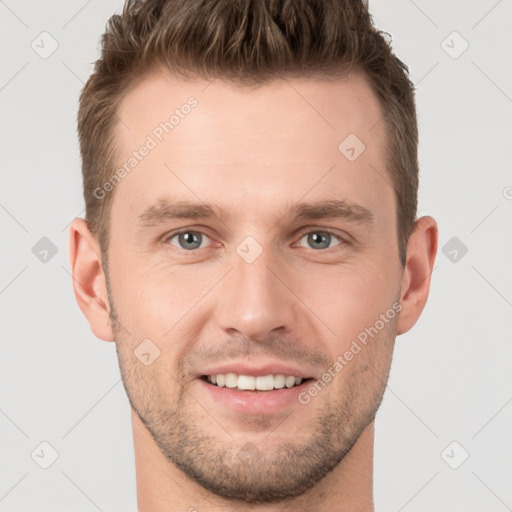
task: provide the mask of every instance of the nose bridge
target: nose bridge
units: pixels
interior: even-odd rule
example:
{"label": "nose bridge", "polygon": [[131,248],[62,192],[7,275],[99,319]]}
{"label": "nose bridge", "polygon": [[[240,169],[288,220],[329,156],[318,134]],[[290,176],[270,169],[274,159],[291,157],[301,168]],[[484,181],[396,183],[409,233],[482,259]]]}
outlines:
{"label": "nose bridge", "polygon": [[231,334],[241,334],[252,339],[262,339],[273,330],[280,329],[288,330],[293,324],[294,318],[294,311],[293,296],[281,280],[286,282],[285,276],[278,278],[282,266],[270,243],[264,247],[257,242],[253,237],[248,237],[237,246],[232,258],[233,270],[229,273],[221,291],[223,295],[218,313],[218,320],[221,328]]}

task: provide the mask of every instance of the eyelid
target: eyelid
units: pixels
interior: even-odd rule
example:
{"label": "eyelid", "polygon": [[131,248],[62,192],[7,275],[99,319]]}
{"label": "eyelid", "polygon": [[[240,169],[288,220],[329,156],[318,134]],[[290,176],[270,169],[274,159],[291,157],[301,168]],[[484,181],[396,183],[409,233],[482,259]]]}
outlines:
{"label": "eyelid", "polygon": [[346,233],[341,234],[339,231],[331,228],[324,228],[316,226],[310,226],[305,228],[301,228],[295,236],[299,236],[299,240],[305,235],[311,233],[327,233],[339,239],[342,244],[351,244],[353,240],[351,236]]}
{"label": "eyelid", "polygon": [[[322,249],[322,251],[326,251],[342,245],[349,245],[352,243],[350,235],[346,234],[342,235],[338,231],[331,228],[324,228],[316,226],[309,226],[301,228],[293,236],[298,238],[297,244],[304,236],[310,233],[327,233],[337,238],[341,242],[335,246],[328,249]],[[172,245],[169,243],[171,239],[180,234],[183,233],[191,232],[200,234],[206,237],[211,241],[212,239],[204,230],[203,232],[204,227],[199,228],[187,227],[186,228],[182,228],[166,233],[161,239],[161,243],[164,245]],[[198,249],[188,251],[173,245],[173,247],[177,250],[187,254],[197,252]],[[218,241],[217,248],[223,244]],[[209,247],[203,247],[204,250]]]}
{"label": "eyelid", "polygon": [[[205,228],[199,228],[201,229],[186,227],[188,228],[182,228],[166,233],[161,239],[161,243],[165,245],[172,245],[169,241],[178,235],[185,233],[190,233],[188,232],[200,234],[207,238],[211,241],[213,237],[209,236],[203,229]],[[192,251],[188,251],[177,246],[173,246],[178,250],[187,253],[194,252],[198,250],[196,249]]]}

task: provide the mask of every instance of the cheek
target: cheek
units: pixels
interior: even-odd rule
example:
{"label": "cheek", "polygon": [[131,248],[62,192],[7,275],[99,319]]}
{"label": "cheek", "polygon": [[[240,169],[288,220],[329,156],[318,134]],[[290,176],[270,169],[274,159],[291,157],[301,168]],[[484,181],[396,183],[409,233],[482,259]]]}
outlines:
{"label": "cheek", "polygon": [[392,270],[386,271],[371,265],[359,266],[354,266],[339,267],[335,270],[326,267],[325,271],[315,273],[314,277],[307,277],[302,279],[300,296],[306,298],[305,302],[313,315],[321,320],[320,327],[327,332],[327,339],[334,339],[333,348],[337,353],[343,352],[346,348],[364,329],[374,325],[381,315],[391,308],[397,296],[399,283],[398,277],[393,275]]}
{"label": "cheek", "polygon": [[179,267],[161,263],[145,268],[140,265],[129,266],[126,262],[117,267],[112,293],[115,308],[120,324],[126,328],[123,332],[123,350],[134,350],[141,341],[147,338],[151,340],[159,347],[161,354],[158,362],[165,361],[168,369],[174,374],[178,371],[177,364],[200,336],[203,325],[200,321],[196,321],[198,312],[201,311],[201,300],[218,280],[217,274],[210,269],[201,269],[197,266]]}
{"label": "cheek", "polygon": [[115,272],[111,272],[112,297],[118,314],[124,317],[125,321],[135,327],[152,325],[162,329],[171,327],[174,319],[183,314],[183,308],[192,301],[200,291],[196,285],[200,278],[198,276],[195,283],[194,278],[185,276],[179,267],[170,267],[157,264],[149,266],[144,261],[136,262],[125,260],[115,266]]}

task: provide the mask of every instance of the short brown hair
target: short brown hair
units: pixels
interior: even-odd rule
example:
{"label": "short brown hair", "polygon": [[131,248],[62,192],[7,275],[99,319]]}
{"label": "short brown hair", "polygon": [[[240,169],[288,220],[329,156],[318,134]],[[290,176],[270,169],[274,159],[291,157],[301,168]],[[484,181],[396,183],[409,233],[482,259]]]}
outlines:
{"label": "short brown hair", "polygon": [[109,221],[112,193],[98,200],[94,191],[109,179],[116,168],[115,129],[119,121],[116,111],[125,94],[154,70],[163,66],[177,76],[205,79],[221,78],[243,85],[264,83],[279,77],[316,77],[320,79],[338,78],[351,70],[362,71],[380,102],[387,137],[386,154],[386,167],[394,189],[396,202],[398,243],[401,265],[405,265],[408,239],[415,226],[418,186],[418,166],[417,155],[418,135],[413,85],[408,76],[408,69],[393,53],[387,35],[375,28],[366,3],[361,0],[137,0],[127,0],[121,14],[110,17],[102,40],[102,52],[91,75],[81,93],[78,116],[78,132],[82,161],[83,186],[88,227],[98,240],[103,253],[107,253],[109,237]]}

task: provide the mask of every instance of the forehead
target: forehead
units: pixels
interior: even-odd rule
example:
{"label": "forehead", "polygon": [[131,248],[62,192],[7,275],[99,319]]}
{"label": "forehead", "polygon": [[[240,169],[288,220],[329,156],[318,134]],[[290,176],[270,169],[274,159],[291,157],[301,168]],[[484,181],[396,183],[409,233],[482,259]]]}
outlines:
{"label": "forehead", "polygon": [[[357,134],[365,143],[380,137],[382,110],[364,75],[358,72],[336,80],[321,80],[312,78],[278,79],[256,86],[244,86],[221,80],[205,81],[201,80],[187,81],[175,78],[163,70],[150,75],[137,84],[123,99],[118,109],[118,145],[128,150],[139,141],[135,138],[142,133],[150,134],[158,124],[168,122],[174,113],[178,115],[180,128],[172,136],[196,134],[194,147],[180,148],[193,151],[206,149],[229,136],[241,135],[240,130],[251,133],[252,137],[266,141],[265,148],[275,149],[283,139],[294,140],[309,139],[311,148],[318,138],[329,144],[349,133]],[[193,98],[197,103],[186,123],[181,123],[184,107]],[[209,131],[213,127],[223,130]],[[237,147],[230,150],[235,154]]]}
{"label": "forehead", "polygon": [[[125,166],[127,176],[116,185],[113,208],[118,207],[135,216],[165,192],[234,206],[266,210],[282,198],[288,203],[309,193],[310,197],[340,195],[353,202],[370,204],[375,201],[389,202],[391,188],[384,161],[385,141],[380,104],[363,75],[356,73],[338,80],[324,81],[310,78],[280,79],[255,87],[240,86],[223,80],[205,81],[186,81],[161,72],[148,76],[125,96],[117,112],[120,119],[116,134],[116,149],[119,167]],[[151,149],[138,151],[145,146]]]}

